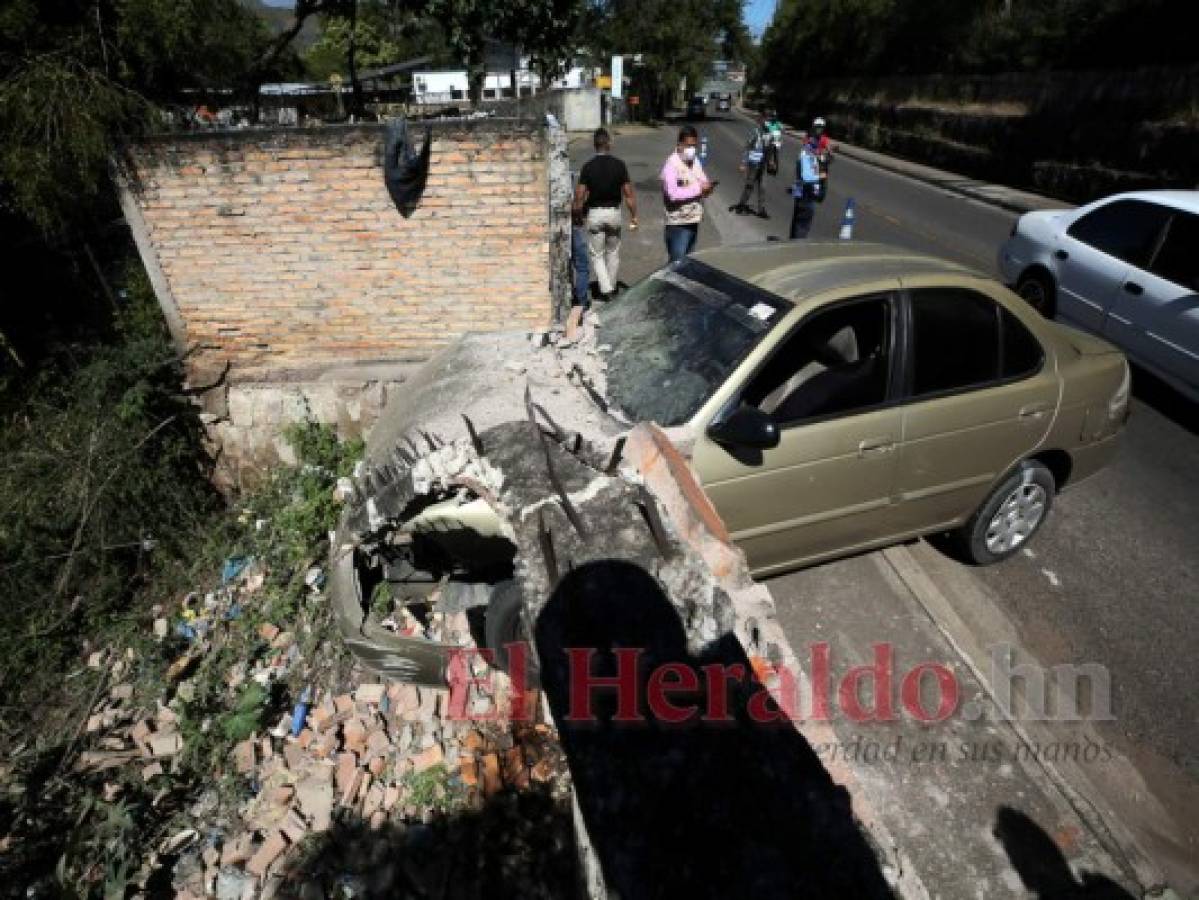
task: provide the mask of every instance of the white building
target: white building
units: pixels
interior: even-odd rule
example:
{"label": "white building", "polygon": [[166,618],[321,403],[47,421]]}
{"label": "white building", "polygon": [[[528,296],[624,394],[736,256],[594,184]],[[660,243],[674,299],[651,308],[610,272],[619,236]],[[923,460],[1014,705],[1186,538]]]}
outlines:
{"label": "white building", "polygon": [[[470,86],[466,70],[415,72],[413,76],[413,100],[419,104],[436,104],[470,100]],[[485,74],[482,99],[488,100],[514,97],[512,71],[496,71]],[[541,89],[540,76],[527,69],[528,59],[521,61],[523,67],[515,73],[520,96],[532,96]]]}
{"label": "white building", "polygon": [[550,84],[550,88],[561,89],[574,89],[594,85],[595,73],[593,69],[575,66],[562,75],[552,80]]}

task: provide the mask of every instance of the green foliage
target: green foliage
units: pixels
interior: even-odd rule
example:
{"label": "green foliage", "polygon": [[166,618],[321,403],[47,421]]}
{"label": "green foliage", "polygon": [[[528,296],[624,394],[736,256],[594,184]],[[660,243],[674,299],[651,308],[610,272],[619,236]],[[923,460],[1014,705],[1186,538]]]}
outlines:
{"label": "green foliage", "polygon": [[220,728],[226,741],[231,744],[240,742],[251,736],[261,728],[265,708],[269,696],[265,688],[253,681],[244,687],[232,709],[220,719]]}
{"label": "green foliage", "polygon": [[117,317],[117,337],[112,343],[94,348],[65,347],[38,373],[0,397],[0,598],[0,691],[19,707],[42,689],[41,681],[30,674],[59,672],[86,636],[111,630],[114,620],[121,621],[130,600],[155,572],[190,554],[193,531],[219,508],[219,501],[205,477],[198,419],[193,406],[177,393],[183,374],[157,317],[145,308],[151,302],[144,281],[131,283],[129,304]]}
{"label": "green foliage", "polygon": [[[329,16],[323,24],[321,35],[305,53],[303,59],[306,68],[311,77],[326,81],[334,72],[346,76],[351,27],[349,20]],[[402,59],[403,49],[370,19],[360,18],[353,27],[357,65],[366,68],[394,63]]]}
{"label": "green foliage", "polygon": [[42,3],[37,0],[7,0],[0,12],[0,208],[8,208],[47,233],[59,234],[86,221],[107,187],[108,156],[121,141],[154,125],[153,103],[177,100],[183,88],[245,87],[269,38],[263,22],[237,0],[100,0],[96,3]]}
{"label": "green foliage", "polygon": [[68,52],[43,54],[22,60],[0,79],[0,192],[9,194],[9,202],[45,231],[59,230],[80,206],[95,202],[105,183],[105,170],[114,139],[133,132],[148,121],[149,107],[142,97]]}
{"label": "green foliage", "polygon": [[[5,684],[6,710],[0,721],[0,745],[17,780],[6,774],[0,785],[0,822],[10,829],[20,853],[0,863],[0,873],[14,873],[18,884],[44,883],[51,869],[63,896],[120,898],[152,848],[182,825],[172,817],[212,786],[225,803],[241,800],[245,780],[230,773],[214,782],[213,772],[230,772],[229,758],[234,744],[262,731],[312,678],[344,664],[345,652],[328,647],[317,657],[316,646],[328,644],[331,612],[327,604],[314,602],[304,582],[304,563],[324,556],[324,530],[336,515],[294,516],[293,506],[330,495],[337,475],[351,470],[362,443],[339,443],[330,428],[306,423],[290,431],[300,465],[280,468],[263,488],[230,509],[215,508],[195,521],[172,565],[153,566],[127,604],[107,619],[95,618],[87,635],[93,646],[129,647],[138,704],[147,709],[171,694],[166,678],[167,667],[197,647],[173,636],[159,643],[149,636],[148,604],[153,600],[165,601],[167,618],[177,617],[182,590],[216,589],[223,559],[251,555],[259,568],[267,558],[281,561],[255,593],[241,596],[239,616],[210,615],[204,638],[206,652],[196,654],[175,702],[184,749],[167,774],[145,785],[136,770],[112,770],[101,780],[71,774],[69,755],[61,769],[50,771],[64,750],[84,748],[70,739],[78,723],[84,720],[97,686],[86,669],[79,671],[74,636],[61,631],[40,639],[36,666],[32,654],[25,655],[27,684]],[[247,676],[270,651],[257,630],[268,620],[304,638],[290,682],[267,689]],[[121,787],[121,803],[101,801],[100,792],[107,783]],[[6,630],[0,637],[5,655],[21,652]],[[83,585],[92,574],[81,565],[77,574]],[[286,549],[274,552],[270,542],[280,540]],[[69,715],[50,715],[48,711],[64,707]],[[18,815],[12,798],[25,805]]]}
{"label": "green foliage", "polygon": [[464,792],[452,782],[444,765],[437,764],[419,773],[408,772],[402,779],[408,803],[420,809],[428,809],[443,813],[452,812],[465,798]]}
{"label": "green foliage", "polygon": [[916,73],[974,73],[1055,68],[1130,68],[1140,65],[1194,62],[1196,56],[1190,30],[1183,25],[1193,12],[1191,0],[1046,0],[1039,2],[992,0],[780,0],[773,20],[762,41],[760,80],[783,96],[807,78],[823,76]]}
{"label": "green foliage", "polygon": [[104,900],[117,900],[124,897],[140,862],[137,843],[138,830],[132,806],[123,801],[107,803],[89,795],[82,802],[80,812],[65,849],[56,866],[56,879],[61,887],[69,890],[74,883],[90,881]]}

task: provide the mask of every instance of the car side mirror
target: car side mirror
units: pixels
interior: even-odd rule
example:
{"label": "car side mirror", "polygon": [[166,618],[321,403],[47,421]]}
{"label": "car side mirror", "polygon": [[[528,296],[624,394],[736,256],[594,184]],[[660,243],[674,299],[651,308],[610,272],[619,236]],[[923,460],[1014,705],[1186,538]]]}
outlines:
{"label": "car side mirror", "polygon": [[766,449],[778,446],[780,439],[779,427],[771,416],[757,408],[746,404],[741,404],[724,419],[713,423],[707,430],[707,435],[714,441],[721,444],[743,447]]}

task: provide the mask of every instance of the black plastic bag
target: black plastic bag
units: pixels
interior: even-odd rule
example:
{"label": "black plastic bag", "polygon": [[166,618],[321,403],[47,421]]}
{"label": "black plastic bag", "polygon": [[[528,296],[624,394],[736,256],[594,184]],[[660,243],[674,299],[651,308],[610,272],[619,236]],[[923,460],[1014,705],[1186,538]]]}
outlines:
{"label": "black plastic bag", "polygon": [[385,140],[383,168],[385,185],[400,214],[407,218],[414,212],[426,185],[429,167],[432,141],[432,126],[426,126],[424,143],[419,151],[415,151],[409,139],[406,119],[402,118],[388,124]]}

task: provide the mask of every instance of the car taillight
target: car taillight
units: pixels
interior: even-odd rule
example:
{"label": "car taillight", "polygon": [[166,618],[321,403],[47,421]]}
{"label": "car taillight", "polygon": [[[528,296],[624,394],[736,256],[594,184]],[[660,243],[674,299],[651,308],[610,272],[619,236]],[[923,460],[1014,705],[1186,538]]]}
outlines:
{"label": "car taillight", "polygon": [[1125,362],[1123,376],[1120,384],[1110,399],[1108,409],[1109,421],[1122,421],[1127,415],[1129,406],[1131,389],[1131,375],[1127,362]]}

